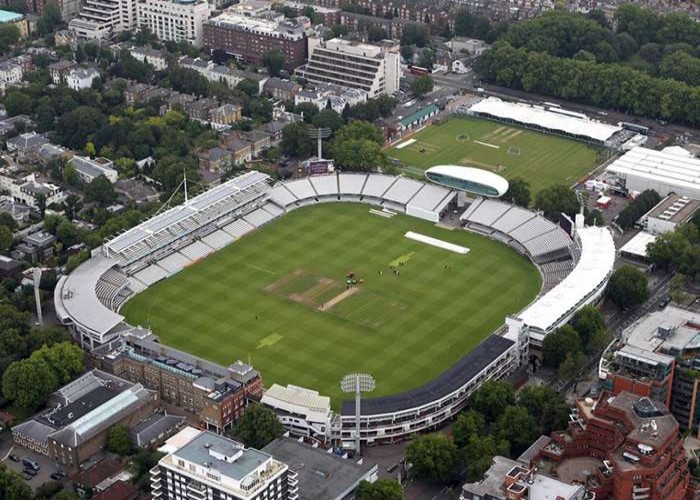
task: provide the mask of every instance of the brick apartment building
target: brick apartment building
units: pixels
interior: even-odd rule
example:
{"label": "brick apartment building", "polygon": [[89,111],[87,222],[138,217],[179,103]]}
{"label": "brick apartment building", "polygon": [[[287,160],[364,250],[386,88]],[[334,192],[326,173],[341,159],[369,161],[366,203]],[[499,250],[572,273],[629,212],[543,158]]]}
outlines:
{"label": "brick apartment building", "polygon": [[240,418],[250,398],[257,400],[262,396],[262,380],[260,374],[249,365],[239,361],[225,367],[207,361],[151,340],[128,336],[93,350],[91,354],[95,364],[105,371],[141,384],[158,393],[163,401],[178,406],[198,417],[202,428],[222,433],[228,429]]}
{"label": "brick apartment building", "polygon": [[285,68],[291,72],[305,62],[307,41],[304,27],[289,21],[277,19],[273,20],[247,17],[233,12],[226,11],[218,16],[210,19],[203,24],[203,43],[206,48],[212,50],[222,50],[240,61],[261,65],[263,54],[274,49],[279,49],[284,56]]}
{"label": "brick apartment building", "polygon": [[594,492],[597,499],[681,500],[686,498],[689,481],[688,465],[678,423],[662,404],[629,392],[622,392],[616,396],[609,392],[603,392],[596,401],[589,398],[577,401],[571,415],[571,421],[566,431],[552,433],[551,438],[532,457],[531,463],[541,463],[540,469],[546,468],[546,462],[550,460],[559,478],[583,483],[589,491]]}

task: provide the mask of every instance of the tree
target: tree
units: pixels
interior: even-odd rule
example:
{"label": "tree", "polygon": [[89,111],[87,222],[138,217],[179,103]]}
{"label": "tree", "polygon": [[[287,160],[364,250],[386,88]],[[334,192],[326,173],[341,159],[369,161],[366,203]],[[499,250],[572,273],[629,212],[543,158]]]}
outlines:
{"label": "tree", "polygon": [[309,137],[307,128],[303,123],[297,122],[287,125],[282,132],[282,139],[280,144],[280,148],[283,154],[289,157],[296,158],[309,158],[313,153],[314,149],[312,141]]}
{"label": "tree", "polygon": [[295,107],[295,112],[302,115],[305,123],[311,123],[314,117],[319,113],[319,109],[315,104],[308,102],[303,102]]}
{"label": "tree", "polygon": [[347,171],[357,171],[368,172],[380,170],[386,167],[388,161],[386,155],[380,146],[368,139],[352,139],[350,140],[334,141],[333,146],[333,156],[337,165],[341,168]]}
{"label": "tree", "polygon": [[28,95],[20,91],[12,91],[7,93],[3,101],[6,110],[9,116],[14,116],[22,114],[27,115],[31,114],[32,110],[32,100]]}
{"label": "tree", "polygon": [[168,72],[168,80],[174,89],[180,92],[191,94],[198,96],[207,96],[209,93],[209,82],[203,75],[193,69],[182,67],[176,67]]}
{"label": "tree", "polygon": [[462,448],[467,445],[472,437],[482,435],[486,427],[486,420],[482,414],[473,410],[469,410],[460,414],[453,426],[452,431],[453,438],[456,446]]}
{"label": "tree", "polygon": [[236,85],[236,89],[237,89],[251,97],[257,95],[259,92],[259,87],[258,83],[251,79],[245,78]]}
{"label": "tree", "polygon": [[669,294],[672,300],[677,303],[682,304],[688,300],[688,296],[685,292],[684,289],[687,278],[684,274],[680,273],[676,273],[671,279],[669,285]]}
{"label": "tree", "polygon": [[15,220],[9,212],[0,212],[0,226],[4,226],[8,227],[12,231],[16,230],[18,226]]}
{"label": "tree", "polygon": [[47,364],[53,373],[59,385],[64,385],[71,381],[74,377],[83,372],[85,368],[84,363],[84,351],[74,344],[67,342],[61,342],[49,347],[45,345],[32,353],[31,359],[42,360]]}
{"label": "tree", "polygon": [[401,45],[400,50],[401,57],[409,64],[413,62],[414,54],[414,49],[412,45]]}
{"label": "tree", "polygon": [[285,59],[283,54],[280,50],[275,48],[264,53],[262,57],[262,61],[263,65],[267,68],[270,75],[274,77],[279,76],[285,64]]}
{"label": "tree", "polygon": [[468,481],[478,481],[482,479],[484,474],[489,468],[495,455],[508,456],[510,447],[507,441],[498,439],[492,435],[476,435],[471,437],[467,444],[459,450],[464,468],[464,473]]}
{"label": "tree", "polygon": [[566,357],[559,367],[558,372],[561,379],[577,382],[581,370],[586,361],[586,357],[582,352],[578,351],[579,352],[571,352],[566,355]]}
{"label": "tree", "polygon": [[502,414],[506,407],[515,403],[515,398],[513,388],[507,381],[487,381],[476,391],[472,395],[470,401],[470,408],[484,415],[487,422],[495,422],[500,415]]}
{"label": "tree", "polygon": [[530,446],[540,433],[538,426],[533,416],[529,414],[527,408],[520,406],[508,406],[497,421],[496,426],[496,435],[501,439],[509,443],[511,452],[514,456],[518,456]]}
{"label": "tree", "polygon": [[401,500],[404,498],[401,486],[398,482],[392,480],[380,479],[373,483],[363,480],[360,483],[355,493],[356,500]]}
{"label": "tree", "polygon": [[33,496],[31,488],[26,483],[20,475],[7,467],[4,463],[0,463],[0,492],[3,492],[3,499],[8,500],[31,500]]}
{"label": "tree", "polygon": [[415,79],[411,84],[411,90],[413,94],[417,97],[421,98],[432,91],[434,86],[433,80],[430,75],[422,75]]}
{"label": "tree", "polygon": [[56,26],[61,23],[61,12],[57,5],[54,1],[49,1],[44,4],[42,13],[37,23],[37,29],[40,35],[47,35],[53,32]]}
{"label": "tree", "polygon": [[343,126],[343,119],[337,112],[332,109],[324,109],[314,116],[311,121],[314,127],[321,128],[328,128],[335,132]]}
{"label": "tree", "polygon": [[121,456],[126,456],[130,454],[133,448],[133,444],[130,436],[128,427],[124,425],[114,425],[108,432],[106,446],[107,450],[113,453],[115,453]]}
{"label": "tree", "polygon": [[117,198],[117,194],[114,190],[112,183],[104,176],[100,175],[87,185],[85,189],[85,200],[89,202],[95,202],[102,206],[106,206],[115,202]]}
{"label": "tree", "polygon": [[640,304],[647,300],[649,295],[647,277],[644,272],[634,267],[628,265],[624,265],[613,272],[608,283],[606,293],[610,300],[621,309]]}
{"label": "tree", "polygon": [[51,393],[58,389],[58,382],[49,365],[43,359],[30,358],[13,362],[4,373],[2,380],[2,391],[5,398],[12,401],[20,407],[30,410],[34,410],[43,404]]}
{"label": "tree", "polygon": [[20,32],[18,27],[13,23],[5,23],[0,25],[0,52],[6,53],[11,47],[19,41],[20,37]]}
{"label": "tree", "polygon": [[76,218],[78,214],[82,207],[82,203],[81,199],[78,195],[71,193],[66,198],[63,203],[64,203],[64,211],[66,216],[68,220],[72,220]]}
{"label": "tree", "polygon": [[572,318],[570,322],[571,325],[577,332],[583,345],[586,346],[596,331],[605,331],[606,327],[605,322],[599,310],[595,307],[591,305],[586,305],[577,311]]}
{"label": "tree", "polygon": [[80,232],[74,224],[67,219],[63,219],[56,228],[56,238],[63,244],[64,248],[72,246],[80,242],[81,238]]}
{"label": "tree", "polygon": [[90,136],[100,129],[106,123],[106,118],[99,109],[88,106],[80,106],[61,116],[58,121],[56,132],[62,144],[76,150],[81,149],[88,140]]}
{"label": "tree", "polygon": [[267,407],[257,403],[251,403],[246,409],[233,431],[233,436],[242,440],[246,446],[258,449],[265,447],[269,443],[283,434],[284,430],[275,413]]}
{"label": "tree", "polygon": [[377,26],[370,26],[367,31],[368,40],[372,42],[380,41],[389,38],[387,33],[385,29],[381,27]]}
{"label": "tree", "polygon": [[577,352],[581,351],[581,340],[577,331],[570,325],[566,324],[557,329],[553,332],[546,336],[543,342],[543,358],[544,364],[552,368],[557,369],[565,359],[567,354],[571,352]]}
{"label": "tree", "polygon": [[421,52],[416,62],[417,65],[428,70],[432,70],[434,62],[434,54],[432,50],[428,48],[424,48]]}
{"label": "tree", "polygon": [[537,195],[535,201],[535,206],[544,213],[545,218],[558,223],[561,212],[573,217],[579,211],[579,205],[575,193],[570,189],[563,185],[554,185],[541,190]]}
{"label": "tree", "polygon": [[410,442],[406,450],[406,460],[410,464],[412,473],[416,478],[429,480],[446,481],[452,479],[455,475],[458,458],[457,449],[454,443],[444,434],[429,434],[415,438]]}
{"label": "tree", "polygon": [[503,198],[505,200],[522,207],[527,207],[530,202],[530,184],[524,179],[518,177],[508,180],[509,185],[508,189]]}
{"label": "tree", "polygon": [[555,391],[549,386],[529,386],[523,389],[518,398],[518,404],[526,408],[528,412],[536,420],[541,434],[548,434],[552,431],[565,428],[568,419],[569,411],[569,406],[563,396]]}
{"label": "tree", "polygon": [[348,140],[358,140],[365,139],[373,142],[382,147],[384,143],[384,136],[380,128],[373,124],[365,121],[355,120],[350,123],[345,125],[339,129],[336,135],[336,141],[340,142]]}
{"label": "tree", "polygon": [[414,23],[409,23],[404,26],[400,41],[401,45],[415,45],[419,47],[423,47],[427,45],[429,41],[429,31],[428,27],[422,24]]}
{"label": "tree", "polygon": [[5,253],[11,246],[13,242],[13,234],[11,230],[6,226],[2,225],[0,228],[0,254]]}

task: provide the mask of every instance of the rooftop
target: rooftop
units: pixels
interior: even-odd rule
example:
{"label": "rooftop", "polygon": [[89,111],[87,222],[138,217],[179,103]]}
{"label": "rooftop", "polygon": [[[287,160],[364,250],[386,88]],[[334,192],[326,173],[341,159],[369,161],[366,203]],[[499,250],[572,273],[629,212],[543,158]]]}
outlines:
{"label": "rooftop", "polygon": [[689,220],[700,207],[700,201],[691,199],[687,197],[674,194],[670,194],[649,211],[646,215],[646,217],[659,219],[664,221],[678,223],[684,223]]}
{"label": "rooftop", "polygon": [[376,473],[377,465],[366,462],[360,464],[353,460],[344,458],[320,448],[304,443],[292,438],[285,437],[274,440],[262,450],[276,459],[288,465],[290,469],[298,474],[300,497],[305,500],[328,500],[345,498],[359,485],[360,481],[369,479],[372,474]]}
{"label": "rooftop", "polygon": [[622,336],[628,346],[633,346],[646,351],[664,353],[678,356],[688,351],[700,348],[700,314],[668,305],[664,310],[653,312],[643,317],[624,331]]}
{"label": "rooftop", "polygon": [[700,159],[690,158],[667,152],[654,150],[643,147],[635,147],[611,163],[605,170],[618,175],[631,175],[666,184],[671,184],[679,188],[697,190],[700,183]]}
{"label": "rooftop", "polygon": [[16,22],[24,18],[24,15],[19,13],[5,10],[0,10],[0,23]]}

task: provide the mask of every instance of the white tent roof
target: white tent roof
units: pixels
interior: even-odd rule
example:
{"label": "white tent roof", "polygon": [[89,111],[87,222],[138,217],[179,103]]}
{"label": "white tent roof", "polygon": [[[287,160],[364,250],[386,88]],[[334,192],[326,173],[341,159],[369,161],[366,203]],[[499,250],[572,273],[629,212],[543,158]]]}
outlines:
{"label": "white tent roof", "polygon": [[635,147],[609,165],[606,171],[620,176],[634,176],[689,190],[697,191],[700,187],[700,159],[680,155],[675,152],[658,151],[642,147]]}
{"label": "white tent roof", "polygon": [[634,255],[641,257],[647,257],[647,245],[656,240],[656,236],[646,232],[642,231],[629,240],[624,246],[620,248],[620,253],[624,253]]}
{"label": "white tent roof", "polygon": [[612,271],[616,254],[612,235],[606,227],[589,227],[580,229],[578,233],[581,243],[581,257],[575,268],[564,280],[522,312],[519,317],[523,320],[525,324],[542,332],[548,332],[557,327],[573,313],[607,278]]}
{"label": "white tent roof", "polygon": [[537,107],[521,103],[507,102],[494,97],[488,97],[471,106],[470,110],[475,113],[481,113],[500,118],[512,120],[521,123],[558,131],[577,136],[587,137],[597,141],[604,142],[622,129],[621,127],[602,123],[590,119],[567,115],[547,110],[541,107]]}

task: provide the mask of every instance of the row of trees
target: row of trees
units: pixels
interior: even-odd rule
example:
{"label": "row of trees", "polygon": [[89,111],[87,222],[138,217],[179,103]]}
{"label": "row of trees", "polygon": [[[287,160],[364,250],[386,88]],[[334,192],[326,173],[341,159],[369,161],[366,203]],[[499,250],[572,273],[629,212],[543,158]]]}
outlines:
{"label": "row of trees", "polygon": [[568,412],[568,405],[560,395],[548,387],[527,387],[516,397],[512,386],[504,381],[487,381],[470,398],[468,410],[460,414],[452,429],[452,436],[441,434],[431,434],[416,438],[407,446],[406,459],[411,467],[411,472],[415,477],[432,480],[448,481],[464,475],[468,481],[478,480],[489,467],[494,455],[517,457],[541,434],[549,434],[552,430],[565,428]]}
{"label": "row of trees", "polygon": [[561,58],[541,52],[531,52],[523,48],[516,48],[506,42],[499,42],[477,60],[476,69],[485,79],[504,86],[618,110],[652,118],[659,118],[692,125],[700,124],[700,88],[673,80],[654,77],[646,73],[621,64],[597,64],[593,61]]}
{"label": "row of trees", "polygon": [[638,220],[662,200],[660,196],[655,190],[645,190],[623,209],[617,217],[616,220],[617,224],[623,229],[628,229],[633,227],[637,220]]}
{"label": "row of trees", "polygon": [[700,212],[698,212],[690,223],[677,227],[674,231],[658,236],[656,240],[648,245],[647,252],[648,258],[652,263],[661,268],[675,271],[694,281],[700,277]]}
{"label": "row of trees", "polygon": [[569,324],[564,325],[545,337],[543,344],[543,361],[546,366],[558,371],[562,379],[569,380],[575,379],[588,357],[593,356],[601,352],[610,341],[610,337],[601,314],[595,307],[588,305],[579,310],[573,317]]}

